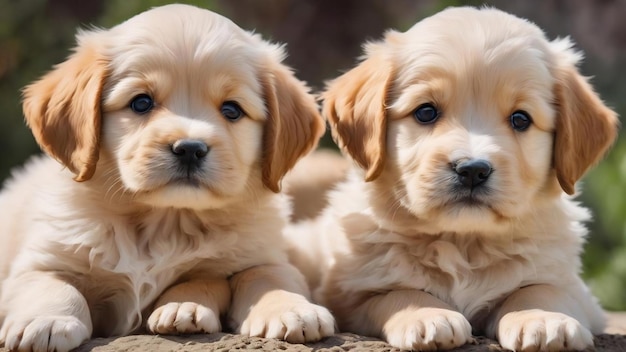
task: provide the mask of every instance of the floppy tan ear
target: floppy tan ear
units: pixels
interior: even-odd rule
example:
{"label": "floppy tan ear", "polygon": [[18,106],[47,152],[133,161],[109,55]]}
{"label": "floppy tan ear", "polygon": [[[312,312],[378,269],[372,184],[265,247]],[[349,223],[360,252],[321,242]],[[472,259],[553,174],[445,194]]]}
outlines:
{"label": "floppy tan ear", "polygon": [[325,126],[313,96],[308,93],[308,89],[301,81],[297,80],[288,68],[280,64],[272,64],[272,74],[262,80],[268,112],[268,119],[264,128],[262,177],[264,185],[274,192],[280,192],[280,182],[285,174],[295,165],[298,160],[314,148],[325,131]]}
{"label": "floppy tan ear", "polygon": [[584,77],[580,75],[573,64],[567,64],[557,68],[556,75],[555,95],[557,111],[554,151],[554,163],[558,180],[563,190],[570,195],[575,193],[575,183],[594,165],[602,158],[614,142],[617,136],[619,121],[616,114],[604,104]]}
{"label": "floppy tan ear", "polygon": [[71,170],[75,175],[74,180],[81,182],[90,179],[94,173],[99,155],[101,120],[101,96],[103,84],[106,74],[106,62],[92,46],[79,45],[74,54],[40,79],[24,89],[23,109],[26,121],[38,143],[43,150]]}
{"label": "floppy tan ear", "polygon": [[322,111],[324,116],[329,122],[333,138],[338,146],[346,153],[362,168],[366,171],[365,180],[370,181],[375,180],[382,171],[385,162],[387,121],[386,120],[386,102],[389,86],[392,79],[392,69],[388,62],[376,57],[369,57],[354,68],[331,82],[322,96],[324,101]]}

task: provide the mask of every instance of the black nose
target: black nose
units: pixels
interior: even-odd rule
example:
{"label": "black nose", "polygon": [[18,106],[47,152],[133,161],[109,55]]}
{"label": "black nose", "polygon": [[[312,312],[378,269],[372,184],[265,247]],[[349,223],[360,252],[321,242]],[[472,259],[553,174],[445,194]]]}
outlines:
{"label": "black nose", "polygon": [[184,140],[179,140],[174,143],[171,148],[172,152],[177,158],[181,164],[188,166],[198,166],[202,160],[209,152],[209,147],[203,141],[196,140],[182,139]]}
{"label": "black nose", "polygon": [[454,171],[457,173],[457,177],[460,183],[466,187],[473,188],[485,182],[493,171],[492,166],[488,161],[480,159],[471,159],[465,160],[453,164]]}

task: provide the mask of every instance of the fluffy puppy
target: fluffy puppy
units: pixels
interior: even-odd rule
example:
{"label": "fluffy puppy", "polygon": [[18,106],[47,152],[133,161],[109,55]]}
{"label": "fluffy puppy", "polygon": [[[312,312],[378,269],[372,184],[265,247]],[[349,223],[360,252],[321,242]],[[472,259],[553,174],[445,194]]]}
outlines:
{"label": "fluffy puppy", "polygon": [[330,194],[330,206],[312,228],[294,226],[290,235],[301,262],[323,259],[323,265],[302,265],[311,283],[321,283],[314,296],[334,313],[342,330],[381,337],[398,348],[422,350],[449,349],[472,341],[472,331],[497,339],[505,348],[522,351],[580,349],[593,345],[593,334],[603,332],[604,313],[579,276],[581,251],[586,231],[581,223],[589,219],[589,212],[572,200],[577,180],[604,155],[616,137],[618,121],[614,112],[605,106],[576,68],[581,55],[572,50],[568,39],[548,41],[540,29],[527,21],[494,9],[450,8],[420,22],[406,32],[389,31],[382,41],[366,44],[363,62],[329,84],[323,96],[323,113],[330,124],[335,141],[355,163],[348,180]]}
{"label": "fluffy puppy", "polygon": [[209,11],[185,5],[172,5],[149,10],[109,30],[92,30],[79,33],[74,55],[24,90],[24,113],[38,143],[50,157],[38,157],[15,173],[0,196],[0,277],[2,281],[0,305],[0,342],[12,350],[67,351],[93,336],[125,335],[139,329],[144,322],[153,334],[220,332],[224,320],[237,332],[298,342],[312,341],[334,332],[334,320],[326,309],[311,303],[304,277],[288,262],[282,234],[286,210],[278,193],[282,176],[316,144],[325,127],[314,100],[283,63],[283,49],[241,29],[227,19]]}

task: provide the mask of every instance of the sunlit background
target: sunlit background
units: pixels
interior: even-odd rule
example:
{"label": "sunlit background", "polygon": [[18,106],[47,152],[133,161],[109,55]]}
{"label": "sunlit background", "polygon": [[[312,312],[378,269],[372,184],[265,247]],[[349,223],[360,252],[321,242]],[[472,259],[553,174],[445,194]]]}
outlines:
{"label": "sunlit background", "polygon": [[[491,5],[528,19],[542,27],[550,38],[569,35],[585,54],[585,60],[581,67],[582,73],[592,77],[592,82],[605,101],[621,115],[626,115],[626,0],[549,0],[501,1],[373,0],[217,0],[213,1],[181,1],[210,9],[229,17],[243,28],[261,33],[268,39],[287,44],[288,64],[317,91],[323,87],[323,82],[352,67],[360,53],[360,45],[366,40],[380,38],[386,28],[405,30],[419,20],[448,6],[471,5]],[[20,89],[64,59],[74,44],[74,34],[77,28],[110,27],[146,9],[170,2],[155,0],[0,0],[0,180],[4,180],[13,168],[21,164],[31,155],[40,152],[30,132],[24,125],[21,111]],[[622,137],[605,161],[586,177],[581,201],[593,209],[595,218],[584,256],[584,276],[606,309],[626,311],[626,143]],[[322,144],[330,148],[332,144],[327,137]]]}

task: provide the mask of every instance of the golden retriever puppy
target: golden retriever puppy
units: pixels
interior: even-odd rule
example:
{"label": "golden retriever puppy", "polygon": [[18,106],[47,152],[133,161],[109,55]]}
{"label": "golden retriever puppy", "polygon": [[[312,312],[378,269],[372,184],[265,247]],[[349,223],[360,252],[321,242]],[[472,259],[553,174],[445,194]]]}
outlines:
{"label": "golden retriever puppy", "polygon": [[524,351],[582,349],[593,345],[593,334],[603,332],[603,311],[580,278],[580,255],[586,232],[581,223],[589,219],[589,212],[572,200],[577,180],[606,153],[616,137],[618,121],[614,112],[605,106],[575,66],[581,57],[566,38],[549,42],[542,31],[530,22],[494,9],[450,8],[420,22],[406,32],[389,31],[383,40],[366,45],[364,59],[358,66],[331,82],[323,95],[323,115],[328,119],[336,142],[355,164],[347,181],[330,194],[330,206],[312,227],[294,225],[289,235],[301,257],[323,259],[323,264],[302,266],[312,283],[321,282],[313,296],[333,312],[341,330],[381,337],[398,348],[421,350],[449,349],[472,341],[472,332],[495,338],[507,349]]}
{"label": "golden retriever puppy", "polygon": [[226,321],[235,332],[296,342],[317,340],[334,332],[334,321],[327,309],[308,302],[309,292],[303,276],[288,262],[282,234],[287,208],[278,194],[281,179],[299,158],[314,147],[325,128],[314,99],[281,61],[284,51],[209,11],[182,4],[151,9],[109,30],[81,31],[74,55],[24,90],[24,114],[38,142],[50,157],[35,158],[24,169],[15,173],[0,196],[0,218],[1,342],[10,350],[67,351],[93,336],[123,335],[138,330],[144,323],[150,332],[162,334],[218,332]]}

